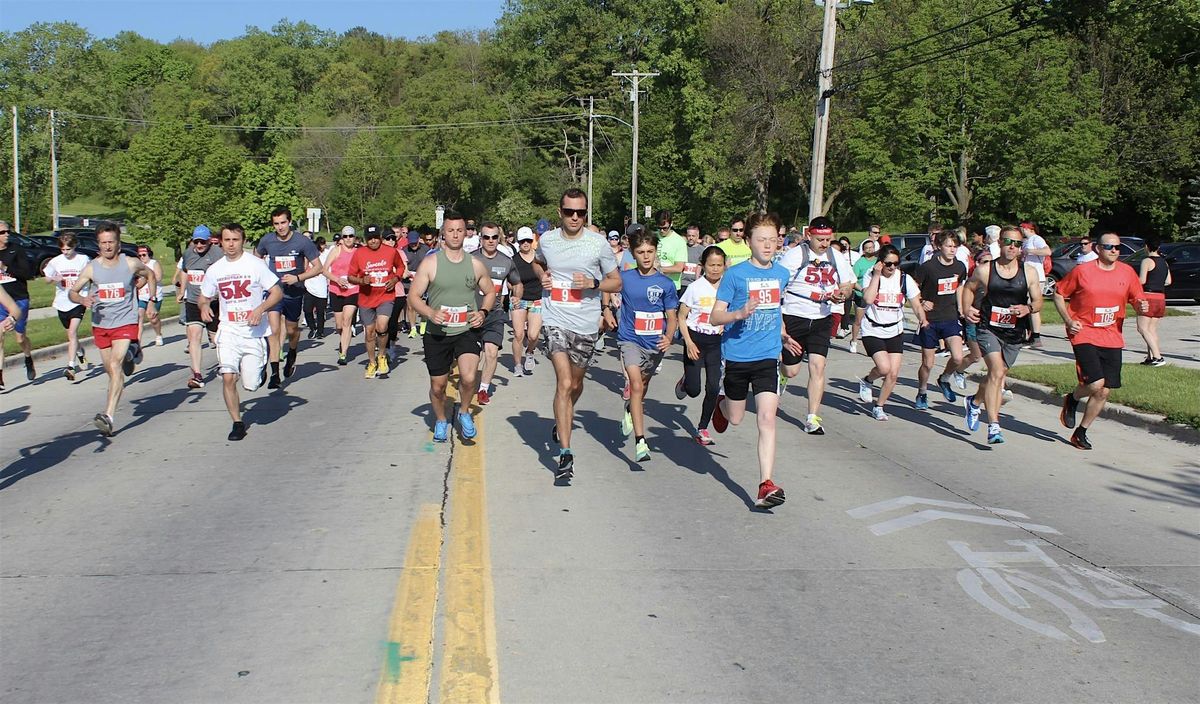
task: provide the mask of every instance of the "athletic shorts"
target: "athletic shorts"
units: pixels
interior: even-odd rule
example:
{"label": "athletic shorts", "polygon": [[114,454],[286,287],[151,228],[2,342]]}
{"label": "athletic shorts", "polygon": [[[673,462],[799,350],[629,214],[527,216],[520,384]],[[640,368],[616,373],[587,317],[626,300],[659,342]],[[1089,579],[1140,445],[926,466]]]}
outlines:
{"label": "athletic shorts", "polygon": [[1090,384],[1103,379],[1105,388],[1114,389],[1121,388],[1122,349],[1101,347],[1090,344],[1073,345],[1076,362],[1077,375],[1081,384]]}
{"label": "athletic shorts", "polygon": [[[15,322],[14,332],[23,334],[25,333],[29,315],[30,300],[27,298],[14,301],[21,312],[21,316],[20,320]],[[0,322],[10,317],[10,313],[4,308],[0,306]]]}
{"label": "athletic shorts", "polygon": [[215,333],[219,325],[219,315],[218,302],[214,300],[208,304],[212,313],[212,321],[207,323],[204,322],[201,317],[201,311],[197,303],[189,302],[185,302],[186,324],[189,325],[203,326],[211,333]]}
{"label": "athletic shorts", "polygon": [[963,326],[960,320],[954,319],[945,321],[930,321],[926,327],[919,329],[914,335],[918,344],[924,349],[938,349],[940,340],[963,336]]}
{"label": "athletic shorts", "polygon": [[84,305],[79,305],[67,311],[56,311],[59,321],[64,329],[68,328],[71,320],[76,319],[82,320],[86,309]]}
{"label": "athletic shorts", "polygon": [[479,355],[481,350],[479,338],[475,330],[469,330],[460,334],[445,336],[441,336],[428,333],[422,337],[423,343],[425,364],[431,377],[448,375],[451,369],[460,357],[464,355]]}
{"label": "athletic shorts", "polygon": [[986,327],[978,326],[976,332],[976,339],[981,351],[985,357],[990,354],[998,352],[1002,354],[1003,360],[1007,368],[1014,366],[1021,349],[1021,343],[1011,343],[1005,342],[998,338],[992,330]]}
{"label": "athletic shorts", "polygon": [[751,389],[755,395],[762,393],[779,393],[779,363],[775,360],[763,360],[752,362],[724,361],[722,385],[724,397],[732,401],[744,401]]}
{"label": "athletic shorts", "polygon": [[882,338],[870,336],[865,336],[860,339],[868,356],[873,356],[879,352],[886,352],[890,354],[899,354],[903,353],[904,344],[903,341],[903,334],[899,334],[888,338]]}
{"label": "athletic shorts", "polygon": [[[833,333],[833,315],[816,320],[783,314],[783,321],[787,334],[794,339],[811,355],[828,356],[830,345],[830,340]],[[782,352],[783,364],[790,365],[800,364],[801,356],[790,353],[785,347]]]}
{"label": "athletic shorts", "polygon": [[262,371],[267,362],[268,350],[266,337],[250,337],[234,334],[228,330],[223,329],[217,334],[216,344],[219,366],[218,370],[220,374],[239,374],[242,386],[248,391],[254,391],[260,386]]}
{"label": "athletic shorts", "polygon": [[566,353],[571,364],[578,368],[587,368],[595,352],[595,346],[600,336],[599,331],[586,335],[562,328],[553,326],[543,326],[543,332],[547,357],[552,358],[555,353]]}
{"label": "athletic shorts", "polygon": [[284,296],[276,307],[272,309],[272,312],[280,312],[287,321],[292,322],[298,322],[301,316],[303,299],[299,296],[295,297]]}
{"label": "athletic shorts", "polygon": [[359,322],[366,328],[372,326],[377,318],[381,318],[386,319],[390,318],[394,305],[394,299],[382,303],[374,307],[358,307]]}
{"label": "athletic shorts", "polygon": [[330,292],[329,297],[329,304],[331,312],[342,312],[346,306],[358,306],[358,293],[347,296],[343,296]]}
{"label": "athletic shorts", "polygon": [[138,307],[142,310],[146,310],[152,304],[156,313],[161,309],[161,300],[146,300],[138,299]]}
{"label": "athletic shorts", "polygon": [[503,346],[505,334],[505,329],[507,321],[507,315],[499,307],[488,312],[482,325],[478,330],[480,340],[482,344],[491,344],[499,348]]}
{"label": "athletic shorts", "polygon": [[1144,296],[1148,303],[1148,312],[1142,315],[1149,318],[1160,318],[1165,317],[1165,293],[1145,292]]}
{"label": "athletic shorts", "polygon": [[966,341],[977,341],[977,326],[975,323],[965,322],[964,327],[964,333]]}
{"label": "athletic shorts", "polygon": [[540,298],[535,300],[518,300],[513,307],[514,310],[524,310],[534,314],[542,314],[542,302]]}
{"label": "athletic shorts", "polygon": [[639,368],[644,378],[649,378],[654,374],[665,353],[656,349],[648,349],[635,342],[621,341],[619,345],[623,367],[635,367]]}
{"label": "athletic shorts", "polygon": [[126,340],[135,341],[139,340],[140,336],[140,326],[136,323],[112,328],[92,327],[94,345],[99,349],[107,349],[112,347],[113,341],[122,339]]}

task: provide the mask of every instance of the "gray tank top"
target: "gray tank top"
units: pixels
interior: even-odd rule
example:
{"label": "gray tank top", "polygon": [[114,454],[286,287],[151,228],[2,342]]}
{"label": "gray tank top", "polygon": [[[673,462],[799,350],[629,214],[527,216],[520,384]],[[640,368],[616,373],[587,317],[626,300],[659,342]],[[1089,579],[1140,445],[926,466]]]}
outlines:
{"label": "gray tank top", "polygon": [[133,272],[124,254],[118,254],[117,263],[112,267],[105,267],[99,258],[94,259],[91,263],[95,302],[92,308],[92,326],[110,329],[138,323],[138,310]]}

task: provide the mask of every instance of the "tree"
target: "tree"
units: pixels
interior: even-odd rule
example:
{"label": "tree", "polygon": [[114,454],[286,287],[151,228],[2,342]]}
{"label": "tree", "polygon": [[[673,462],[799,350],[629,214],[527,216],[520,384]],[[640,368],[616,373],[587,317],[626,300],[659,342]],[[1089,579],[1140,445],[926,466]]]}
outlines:
{"label": "tree", "polygon": [[303,210],[295,171],[290,162],[281,154],[276,153],[265,164],[248,160],[243,162],[233,185],[230,217],[242,225],[249,232],[266,232],[270,227],[270,212],[280,206],[288,207],[298,220]]}

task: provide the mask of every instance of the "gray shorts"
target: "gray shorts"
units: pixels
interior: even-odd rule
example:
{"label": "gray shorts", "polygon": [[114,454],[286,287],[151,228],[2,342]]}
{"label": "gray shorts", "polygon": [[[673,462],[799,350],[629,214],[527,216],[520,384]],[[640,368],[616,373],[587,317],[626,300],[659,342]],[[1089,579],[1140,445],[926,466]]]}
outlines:
{"label": "gray shorts", "polygon": [[635,342],[621,341],[619,345],[623,367],[639,367],[644,378],[650,378],[656,370],[659,363],[663,358],[665,353],[656,349],[648,349]]}
{"label": "gray shorts", "polygon": [[372,326],[377,318],[381,318],[388,319],[393,311],[394,303],[394,298],[373,308],[365,307],[358,307],[359,322],[366,328]]}
{"label": "gray shorts", "polygon": [[478,335],[482,344],[491,344],[497,347],[503,347],[507,319],[507,315],[500,307],[488,312],[482,325],[478,331]]}
{"label": "gray shorts", "polygon": [[587,368],[595,351],[595,346],[600,335],[599,331],[586,335],[562,328],[551,326],[542,326],[547,357],[552,357],[556,353],[566,353],[572,365],[579,368]]}
{"label": "gray shorts", "polygon": [[997,337],[991,329],[983,326],[978,326],[976,330],[976,339],[981,351],[985,357],[989,354],[998,352],[1002,354],[1003,361],[1008,369],[1014,366],[1021,349],[1021,343],[1008,343]]}

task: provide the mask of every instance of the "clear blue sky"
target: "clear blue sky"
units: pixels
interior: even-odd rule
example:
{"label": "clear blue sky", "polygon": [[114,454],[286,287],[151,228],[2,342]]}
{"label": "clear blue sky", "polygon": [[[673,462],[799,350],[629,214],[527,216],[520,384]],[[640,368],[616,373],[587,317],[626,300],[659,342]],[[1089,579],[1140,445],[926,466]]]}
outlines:
{"label": "clear blue sky", "polygon": [[471,30],[491,28],[502,13],[504,0],[96,0],[0,0],[0,31],[18,31],[35,22],[70,21],[79,24],[101,39],[111,37],[125,29],[164,43],[180,37],[206,44],[242,35],[247,25],[267,30],[282,18],[295,22],[303,20],[322,28],[342,32],[358,25],[387,36],[411,38],[430,36],[441,30]]}

